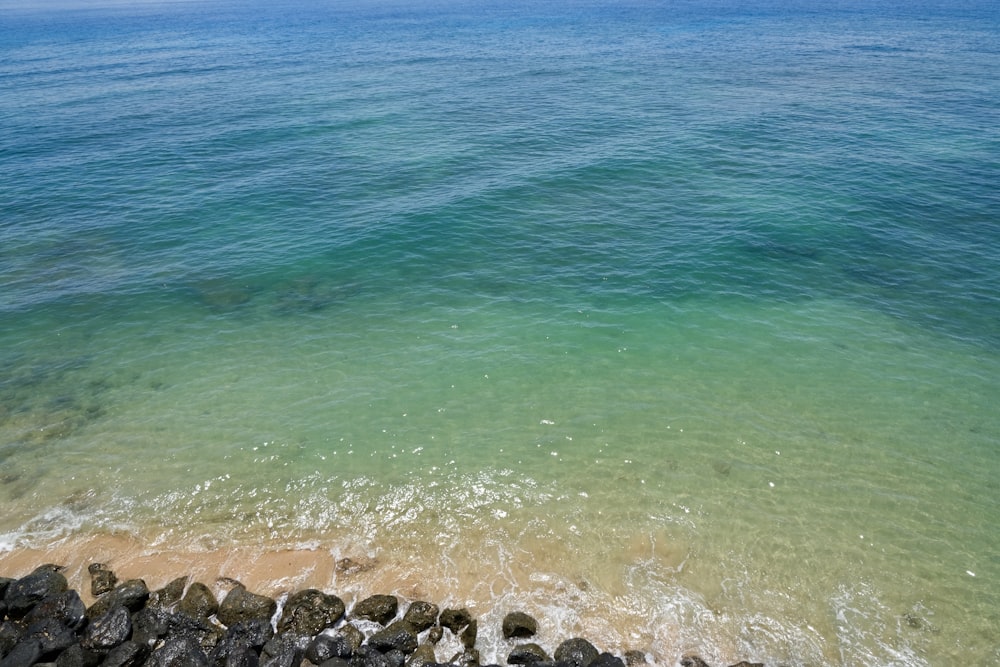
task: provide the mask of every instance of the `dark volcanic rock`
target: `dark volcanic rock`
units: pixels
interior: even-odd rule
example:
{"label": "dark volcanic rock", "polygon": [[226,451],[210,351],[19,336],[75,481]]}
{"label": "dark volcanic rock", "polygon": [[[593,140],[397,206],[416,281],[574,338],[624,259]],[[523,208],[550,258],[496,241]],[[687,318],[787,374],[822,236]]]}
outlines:
{"label": "dark volcanic rock", "polygon": [[393,667],[391,661],[384,654],[369,646],[363,646],[353,653],[350,663],[352,667]]}
{"label": "dark volcanic rock", "polygon": [[686,655],[681,658],[680,663],[681,667],[710,667],[707,663],[698,656],[693,654],[691,655]]}
{"label": "dark volcanic rock", "polygon": [[342,658],[335,657],[327,660],[321,663],[318,667],[351,667],[351,662]]}
{"label": "dark volcanic rock", "polygon": [[97,618],[93,619],[87,628],[81,643],[84,648],[100,652],[109,650],[122,643],[128,639],[131,633],[131,621],[129,613],[125,607],[118,606]]}
{"label": "dark volcanic rock", "polygon": [[241,622],[253,620],[262,620],[269,623],[276,612],[277,606],[276,602],[268,597],[249,592],[243,586],[239,585],[230,590],[218,608],[217,615],[219,621],[228,626]]}
{"label": "dark volcanic rock", "polygon": [[753,663],[746,661],[740,661],[740,662],[730,666],[731,667],[765,667],[764,663]]}
{"label": "dark volcanic rock", "polygon": [[361,618],[373,621],[382,625],[386,625],[396,616],[398,609],[398,601],[396,597],[388,595],[373,595],[359,602],[354,608],[352,613],[354,617]]}
{"label": "dark volcanic rock", "polygon": [[188,589],[178,606],[178,610],[196,619],[207,619],[219,610],[219,605],[215,596],[207,586],[199,582],[194,582]]}
{"label": "dark volcanic rock", "polygon": [[68,590],[68,583],[60,571],[62,567],[50,564],[39,566],[30,574],[9,584],[4,599],[7,606],[7,613],[9,617],[16,619],[23,617],[33,607],[44,598],[56,596]]}
{"label": "dark volcanic rock", "polygon": [[52,597],[45,598],[31,609],[22,620],[25,627],[46,619],[55,619],[72,630],[77,630],[84,624],[86,608],[79,595],[75,590],[68,590],[63,593]]}
{"label": "dark volcanic rock", "polygon": [[304,647],[299,639],[291,635],[277,635],[264,645],[261,655],[260,663],[261,667],[299,667],[304,655]]}
{"label": "dark volcanic rock", "polygon": [[139,667],[144,664],[150,652],[149,646],[132,641],[127,641],[111,649],[101,664],[101,667]]}
{"label": "dark volcanic rock", "polygon": [[358,628],[351,624],[346,624],[339,628],[336,636],[342,636],[348,643],[352,652],[357,651],[364,642],[365,638],[364,634]]}
{"label": "dark volcanic rock", "polygon": [[472,649],[467,649],[462,652],[453,656],[449,662],[452,665],[456,665],[460,667],[479,667],[480,663],[480,654],[478,650]]}
{"label": "dark volcanic rock", "polygon": [[253,653],[255,661],[262,647],[275,635],[269,621],[261,619],[252,619],[239,622],[229,627],[225,634],[208,655],[210,663],[214,665],[228,665],[235,661],[240,665],[250,658],[246,655],[247,651]]}
{"label": "dark volcanic rock", "polygon": [[15,581],[14,579],[6,577],[0,577],[0,599],[3,599],[5,596],[9,585]]}
{"label": "dark volcanic rock", "polygon": [[190,637],[169,638],[160,648],[153,651],[145,665],[147,667],[209,667],[208,659],[198,642]]}
{"label": "dark volcanic rock", "polygon": [[419,633],[433,626],[436,621],[439,614],[439,607],[431,603],[422,601],[416,601],[410,604],[403,617],[403,621],[409,624],[415,632]]}
{"label": "dark volcanic rock", "polygon": [[579,638],[573,638],[562,642],[556,650],[553,657],[556,662],[566,661],[577,667],[587,667],[598,655],[598,651],[590,642],[585,639]]}
{"label": "dark volcanic rock", "polygon": [[172,638],[188,638],[194,640],[206,654],[212,650],[224,634],[220,628],[203,619],[198,619],[179,612],[169,614],[170,625],[168,636]]}
{"label": "dark volcanic rock", "polygon": [[149,606],[170,607],[178,603],[181,599],[188,580],[188,576],[184,576],[174,579],[162,588],[152,593],[148,602]]}
{"label": "dark volcanic rock", "polygon": [[96,653],[83,648],[80,644],[75,644],[59,655],[55,662],[58,667],[95,667],[100,663],[102,658],[101,654]]}
{"label": "dark volcanic rock", "polygon": [[[313,589],[306,589],[293,595],[286,601],[278,627],[279,632],[291,632],[302,635],[315,636],[324,629],[332,626],[344,615],[345,605],[339,597]],[[396,615],[393,609],[392,616]]]}
{"label": "dark volcanic rock", "polygon": [[307,647],[304,653],[304,657],[315,665],[319,665],[324,662],[333,658],[350,658],[351,650],[346,646],[346,642],[343,637],[337,637],[321,634],[313,639]]}
{"label": "dark volcanic rock", "polygon": [[472,617],[469,611],[463,608],[458,610],[452,609],[446,609],[441,612],[439,621],[441,626],[449,629],[456,635],[471,622]]}
{"label": "dark volcanic rock", "polygon": [[551,658],[546,653],[538,644],[532,643],[527,643],[515,647],[508,656],[507,661],[508,664],[518,664],[529,665],[536,662],[550,662]]}
{"label": "dark volcanic rock", "polygon": [[146,607],[132,615],[132,640],[151,647],[160,639],[166,636],[170,628],[171,614],[162,608],[156,607]]}
{"label": "dark volcanic rock", "polygon": [[41,655],[41,649],[38,641],[34,639],[26,639],[18,643],[0,662],[0,667],[25,667],[35,664],[39,659]]}
{"label": "dark volcanic rock", "polygon": [[149,597],[149,591],[144,581],[140,579],[133,579],[121,583],[109,592],[101,596],[87,611],[87,618],[94,619],[103,615],[115,607],[122,606],[132,612],[142,609]]}
{"label": "dark volcanic rock", "polygon": [[429,644],[421,644],[409,657],[406,663],[406,667],[423,667],[426,665],[434,665],[437,661],[433,646]]}
{"label": "dark volcanic rock", "polygon": [[609,653],[605,652],[606,653],[601,653],[590,662],[590,667],[626,667],[624,661],[617,657]]}
{"label": "dark volcanic rock", "polygon": [[384,653],[394,649],[400,651],[405,654],[409,654],[415,651],[418,645],[417,635],[406,621],[397,621],[372,635],[368,641],[369,645]]}
{"label": "dark volcanic rock", "polygon": [[502,621],[502,631],[504,638],[525,638],[533,636],[537,633],[537,623],[535,619],[529,615],[523,612],[516,611],[507,614]]}
{"label": "dark volcanic rock", "polygon": [[91,594],[95,597],[102,595],[114,589],[117,583],[117,577],[107,566],[101,563],[93,563],[88,566],[88,571],[91,577]]}
{"label": "dark volcanic rock", "polygon": [[476,619],[472,619],[461,633],[459,637],[462,644],[466,649],[471,650],[474,648],[477,638],[478,624]]}
{"label": "dark volcanic rock", "polygon": [[647,663],[647,657],[645,652],[637,650],[630,650],[625,652],[624,657],[625,664],[629,667],[635,667],[638,665],[642,665]]}
{"label": "dark volcanic rock", "polygon": [[427,637],[428,642],[432,644],[437,644],[443,637],[443,629],[440,625],[432,627],[428,632]]}
{"label": "dark volcanic rock", "polygon": [[19,642],[23,634],[24,628],[18,623],[11,621],[0,622],[0,657],[5,656]]}
{"label": "dark volcanic rock", "polygon": [[58,620],[53,618],[47,618],[29,625],[25,632],[23,641],[28,639],[37,640],[39,647],[41,659],[53,659],[66,649],[78,642],[75,632]]}
{"label": "dark volcanic rock", "polygon": [[223,662],[219,663],[211,663],[227,667],[259,667],[260,661],[259,654],[249,647],[238,647],[228,654]]}

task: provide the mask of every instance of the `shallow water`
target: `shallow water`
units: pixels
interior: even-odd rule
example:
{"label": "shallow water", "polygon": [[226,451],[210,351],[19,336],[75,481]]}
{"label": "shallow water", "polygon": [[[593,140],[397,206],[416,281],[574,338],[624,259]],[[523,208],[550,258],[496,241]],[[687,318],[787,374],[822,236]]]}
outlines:
{"label": "shallow water", "polygon": [[[0,110],[3,218],[0,233],[0,562],[21,568],[24,554],[110,562],[171,579],[182,568],[245,579],[273,592],[292,581],[351,591],[376,588],[470,605],[487,621],[516,606],[544,615],[549,644],[581,632],[609,651],[640,648],[665,665],[690,649],[719,664],[746,658],[774,664],[985,664],[1000,658],[996,534],[1000,380],[1000,245],[997,12],[987,6],[844,5],[830,11],[781,2],[745,8],[693,1],[679,5],[313,5],[276,10],[251,4],[154,4],[45,11],[5,7]],[[334,569],[343,556],[372,565],[354,580]],[[504,661],[505,643],[485,631],[484,658]],[[288,566],[262,574],[252,563],[295,553]]]}

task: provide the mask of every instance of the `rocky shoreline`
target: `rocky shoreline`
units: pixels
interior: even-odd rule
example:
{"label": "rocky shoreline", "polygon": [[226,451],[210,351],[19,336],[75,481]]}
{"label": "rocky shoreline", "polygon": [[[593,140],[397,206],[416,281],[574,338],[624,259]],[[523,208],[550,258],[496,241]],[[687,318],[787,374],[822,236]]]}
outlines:
{"label": "rocky shoreline", "polygon": [[[142,578],[119,582],[113,570],[97,562],[88,567],[93,603],[88,608],[57,565],[45,564],[19,579],[0,576],[0,667],[54,666],[59,667],[300,667],[482,667],[477,645],[478,621],[465,609],[440,609],[434,602],[410,601],[402,608],[396,595],[375,594],[358,601],[350,610],[338,596],[315,589],[304,589],[276,599],[249,591],[240,582],[230,579],[219,580],[229,590],[220,600],[206,584],[182,576],[151,592]],[[598,650],[589,640],[579,637],[567,638],[551,651],[533,642],[539,623],[527,613],[513,610],[502,619],[502,636],[510,645],[505,664],[529,667],[638,667],[648,662],[643,651],[629,651],[620,656]],[[682,655],[672,663],[687,667],[710,667],[698,655]],[[740,662],[730,667],[764,667],[761,663]]]}

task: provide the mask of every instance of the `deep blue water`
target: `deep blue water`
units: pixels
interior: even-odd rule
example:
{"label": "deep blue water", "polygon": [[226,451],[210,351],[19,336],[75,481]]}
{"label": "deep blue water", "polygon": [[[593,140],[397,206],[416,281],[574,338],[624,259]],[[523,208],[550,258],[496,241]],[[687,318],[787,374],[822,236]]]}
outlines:
{"label": "deep blue water", "polygon": [[[718,661],[746,658],[793,664],[985,664],[1000,658],[996,474],[1000,469],[1000,57],[1000,9],[988,2],[348,2],[19,3],[2,0],[0,8],[0,493],[0,548],[41,547],[121,530],[174,549],[211,536],[211,544],[311,545],[342,554],[358,543],[385,562],[399,560],[400,540],[423,546],[430,566],[483,564],[505,592],[480,604],[547,599],[605,618],[607,648],[643,648],[663,664],[695,648]],[[532,565],[513,570],[494,538]],[[553,582],[590,582],[582,601]],[[634,613],[597,612],[624,598]],[[483,595],[456,582],[454,595]]]}

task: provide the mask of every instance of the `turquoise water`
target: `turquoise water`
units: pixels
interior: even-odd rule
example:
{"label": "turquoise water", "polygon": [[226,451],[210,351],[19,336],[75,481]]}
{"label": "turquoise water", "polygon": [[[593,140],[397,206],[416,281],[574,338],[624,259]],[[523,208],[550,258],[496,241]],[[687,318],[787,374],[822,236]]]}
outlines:
{"label": "turquoise water", "polygon": [[[643,649],[662,665],[693,649],[715,663],[935,665],[1000,661],[1000,544],[994,524],[1000,510],[1000,189],[1000,13],[988,3],[841,3],[829,8],[786,2],[583,3],[301,3],[275,8],[247,2],[0,6],[0,209],[0,553],[123,532],[149,542],[151,551],[306,548],[377,561],[445,581],[454,600],[484,607],[514,605],[557,619],[551,632],[584,632],[609,650]],[[503,661],[502,643],[485,638],[484,658]]]}

